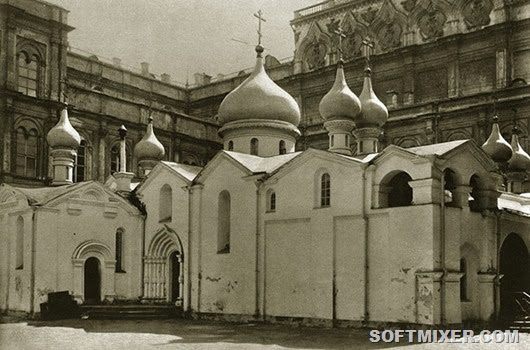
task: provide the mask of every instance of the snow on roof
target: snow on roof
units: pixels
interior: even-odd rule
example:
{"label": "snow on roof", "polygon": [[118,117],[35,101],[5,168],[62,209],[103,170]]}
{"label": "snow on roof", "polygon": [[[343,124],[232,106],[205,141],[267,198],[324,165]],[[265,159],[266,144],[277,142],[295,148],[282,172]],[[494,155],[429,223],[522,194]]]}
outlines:
{"label": "snow on roof", "polygon": [[267,157],[262,157],[235,152],[229,151],[223,151],[233,159],[235,160],[245,167],[250,171],[254,173],[270,173],[274,171],[289,161],[301,154],[303,152],[298,152],[290,153],[282,155]]}
{"label": "snow on roof", "polygon": [[530,216],[530,193],[516,194],[506,192],[502,192],[500,197],[498,199],[498,205],[499,209],[514,212],[521,215],[526,216]]}
{"label": "snow on roof", "polygon": [[433,144],[429,145],[414,147],[404,149],[418,155],[436,155],[440,156],[469,141],[470,140],[456,140],[458,141],[453,141]]}
{"label": "snow on roof", "polygon": [[166,161],[162,161],[162,163],[181,175],[190,181],[193,181],[198,174],[202,169],[202,167],[189,165],[185,164]]}

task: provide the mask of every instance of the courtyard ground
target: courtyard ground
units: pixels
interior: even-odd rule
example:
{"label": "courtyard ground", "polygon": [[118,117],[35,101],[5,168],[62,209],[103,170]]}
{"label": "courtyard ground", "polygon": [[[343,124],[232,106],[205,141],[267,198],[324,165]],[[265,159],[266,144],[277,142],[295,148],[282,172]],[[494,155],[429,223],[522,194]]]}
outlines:
{"label": "courtyard ground", "polygon": [[65,349],[72,350],[99,349],[126,350],[145,349],[316,349],[417,349],[530,349],[530,334],[520,334],[520,344],[441,344],[373,343],[369,341],[368,330],[352,329],[322,329],[276,325],[223,323],[207,321],[173,320],[82,320],[38,321],[4,318],[0,323],[0,350]]}

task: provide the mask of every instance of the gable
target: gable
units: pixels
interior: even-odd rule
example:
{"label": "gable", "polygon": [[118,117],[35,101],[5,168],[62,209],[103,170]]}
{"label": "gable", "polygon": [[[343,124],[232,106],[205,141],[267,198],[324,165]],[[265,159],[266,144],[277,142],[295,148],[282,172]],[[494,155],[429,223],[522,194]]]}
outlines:
{"label": "gable", "polygon": [[192,182],[192,180],[181,173],[167,164],[163,162],[159,162],[151,171],[143,181],[139,185],[136,189],[136,193],[141,194],[148,190],[152,189],[154,185],[158,191],[159,183],[175,183],[177,187],[182,187],[189,186]]}

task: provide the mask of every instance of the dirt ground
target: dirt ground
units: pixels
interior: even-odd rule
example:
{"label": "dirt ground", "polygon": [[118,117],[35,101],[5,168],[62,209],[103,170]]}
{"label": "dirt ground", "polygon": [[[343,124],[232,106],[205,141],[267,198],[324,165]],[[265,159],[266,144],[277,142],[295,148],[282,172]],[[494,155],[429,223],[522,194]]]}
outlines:
{"label": "dirt ground", "polygon": [[323,329],[261,324],[243,324],[182,320],[66,320],[58,321],[35,321],[4,317],[0,323],[0,350],[66,349],[70,350],[83,349],[125,349],[129,350],[142,349],[312,349],[384,349],[389,348],[418,350],[425,349],[530,349],[530,334],[520,334],[520,344],[410,344],[406,342],[394,343],[370,343],[368,330],[354,329]]}

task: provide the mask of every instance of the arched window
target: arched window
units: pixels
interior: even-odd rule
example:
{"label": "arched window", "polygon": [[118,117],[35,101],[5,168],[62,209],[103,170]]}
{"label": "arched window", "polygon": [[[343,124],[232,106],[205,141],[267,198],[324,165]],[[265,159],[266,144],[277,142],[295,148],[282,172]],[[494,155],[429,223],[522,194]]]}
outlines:
{"label": "arched window", "polygon": [[172,218],[172,191],[171,187],[167,184],[166,184],[161,187],[160,191],[159,200],[159,222],[171,222]]}
{"label": "arched window", "polygon": [[480,211],[480,208],[478,200],[480,188],[479,190],[479,184],[480,180],[478,176],[477,175],[473,175],[470,179],[470,183],[469,184],[471,188],[471,191],[468,203],[470,210],[476,212]]}
{"label": "arched window", "polygon": [[331,147],[334,147],[334,135],[331,135]]}
{"label": "arched window", "polygon": [[408,183],[413,179],[405,172],[398,172],[397,174],[393,175],[390,179],[386,184],[388,193],[387,202],[388,207],[393,207],[408,206],[412,205],[413,193],[412,189]]}
{"label": "arched window", "polygon": [[460,261],[460,272],[463,274],[460,280],[460,300],[463,301],[468,301],[468,290],[467,286],[468,282],[467,277],[467,264],[465,258],[461,258]]}
{"label": "arched window", "polygon": [[217,254],[230,253],[230,240],[231,218],[231,200],[229,192],[225,190],[220,193],[218,199],[218,226],[217,249]]}
{"label": "arched window", "polygon": [[258,155],[259,142],[257,138],[252,138],[250,142],[250,154],[253,155]]}
{"label": "arched window", "polygon": [[[120,145],[119,143],[114,145],[111,149],[111,173],[118,172],[120,171]],[[126,171],[130,171],[132,158],[131,157],[131,153],[128,147],[126,147]]]}
{"label": "arched window", "polygon": [[17,154],[16,163],[16,174],[27,177],[37,177],[37,171],[38,133],[36,129],[31,129],[28,131],[22,127],[17,128],[16,149]]}
{"label": "arched window", "polygon": [[449,206],[455,205],[456,204],[454,196],[454,192],[456,188],[456,176],[455,172],[448,168],[446,169],[445,169],[443,173],[444,177],[444,199],[445,203]]}
{"label": "arched window", "polygon": [[330,206],[331,200],[331,189],[330,176],[328,173],[324,173],[321,177],[320,186],[320,205],[321,207],[325,207]]}
{"label": "arched window", "polygon": [[86,157],[87,145],[85,140],[81,140],[80,145],[77,151],[77,157],[75,167],[75,178],[74,176],[75,182],[80,182],[85,181],[86,177]]}
{"label": "arched window", "polygon": [[233,141],[231,139],[228,143],[228,151],[233,151],[234,145]]}
{"label": "arched window", "polygon": [[17,76],[18,92],[22,93],[29,96],[36,97],[38,90],[38,82],[39,78],[38,69],[38,58],[35,56],[31,56],[31,57],[24,52],[20,52],[19,57],[18,55]]}
{"label": "arched window", "polygon": [[279,141],[279,153],[280,155],[285,154],[286,154],[286,145],[284,140],[280,140],[282,141]]}
{"label": "arched window", "polygon": [[115,272],[117,272],[121,273],[125,272],[123,269],[123,260],[122,262],[123,256],[123,235],[124,231],[121,227],[116,230],[115,243],[115,250],[116,248],[115,255],[116,263],[115,268]]}
{"label": "arched window", "polygon": [[276,209],[276,195],[274,191],[273,190],[269,190],[267,193],[267,211],[270,212],[274,212]]}
{"label": "arched window", "polygon": [[24,220],[20,215],[17,219],[16,226],[16,261],[15,263],[16,269],[23,269],[24,261]]}

